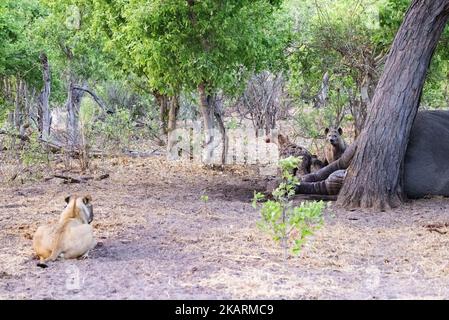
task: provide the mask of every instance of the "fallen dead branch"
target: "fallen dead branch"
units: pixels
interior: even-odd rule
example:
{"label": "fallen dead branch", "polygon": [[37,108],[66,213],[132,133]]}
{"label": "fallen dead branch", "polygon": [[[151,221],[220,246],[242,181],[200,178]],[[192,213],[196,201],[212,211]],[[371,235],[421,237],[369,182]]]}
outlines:
{"label": "fallen dead branch", "polygon": [[447,234],[447,231],[443,231],[439,230],[442,228],[446,228],[449,227],[449,223],[445,222],[447,223],[440,223],[428,224],[424,226],[427,230],[427,231],[432,232],[436,232],[443,235],[443,234]]}
{"label": "fallen dead branch", "polygon": [[443,235],[447,233],[447,231],[442,231],[436,228],[428,228],[427,230],[430,232],[436,232]]}
{"label": "fallen dead branch", "polygon": [[430,229],[433,228],[440,228],[449,227],[449,223],[447,222],[443,223],[437,223],[429,224],[425,225],[425,227]]}
{"label": "fallen dead branch", "polygon": [[[47,141],[40,139],[38,140],[47,147],[50,152],[55,153],[68,153],[71,157],[76,158],[80,156],[81,152],[78,147],[73,149],[74,150],[69,150],[69,149],[65,147],[52,142]],[[101,157],[106,155],[102,152],[98,150],[90,150],[89,152],[89,156],[92,157]]]}
{"label": "fallen dead branch", "polygon": [[[80,157],[81,152],[78,149],[80,148],[75,148],[71,150],[63,146],[56,143],[52,142],[39,138],[39,142],[46,147],[48,151],[52,153],[68,153],[71,157],[76,158]],[[6,135],[17,138],[24,142],[29,142],[31,138],[27,135],[25,135],[9,132],[3,129],[0,129],[0,135]],[[96,158],[105,156],[105,153],[98,150],[89,150],[89,156]],[[2,149],[7,150],[7,146],[3,146]]]}
{"label": "fallen dead branch", "polygon": [[94,178],[94,180],[95,180],[99,181],[104,179],[109,178],[110,175],[107,173],[105,174],[103,174],[99,176]]}
{"label": "fallen dead branch", "polygon": [[94,180],[99,181],[105,179],[109,177],[109,174],[107,173],[99,176],[93,177],[95,176],[88,176],[74,177],[60,174],[56,174],[52,176],[55,178],[58,178],[64,180],[64,183],[68,184],[73,183],[85,183],[90,180]]}
{"label": "fallen dead branch", "polygon": [[[58,175],[54,175],[55,178],[63,179],[64,181],[64,183],[80,183],[83,181],[80,179],[68,176]],[[84,179],[84,181],[88,181],[86,180]]]}
{"label": "fallen dead branch", "polygon": [[146,152],[129,150],[123,150],[123,153],[131,157],[149,157],[162,155],[161,154],[159,149],[154,149],[154,150]]}

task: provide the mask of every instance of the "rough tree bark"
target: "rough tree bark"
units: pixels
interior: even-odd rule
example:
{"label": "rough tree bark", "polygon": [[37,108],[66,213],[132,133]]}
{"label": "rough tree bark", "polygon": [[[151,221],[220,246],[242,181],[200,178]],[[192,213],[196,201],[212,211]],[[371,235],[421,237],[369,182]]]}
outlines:
{"label": "rough tree bark", "polygon": [[364,128],[356,142],[357,148],[348,170],[345,182],[336,203],[351,208],[355,207],[372,208],[383,210],[399,205],[405,198],[402,182],[403,161],[411,128],[418,109],[426,73],[432,56],[445,25],[449,17],[449,0],[414,0],[407,12],[393,43],[381,77],[370,105]]}
{"label": "rough tree bark", "polygon": [[153,94],[159,107],[160,113],[159,121],[159,125],[160,135],[162,136],[166,136],[168,127],[167,121],[168,115],[168,108],[169,110],[168,103],[169,101],[168,96],[162,94],[154,90]]}
{"label": "rough tree bark", "polygon": [[167,136],[167,152],[170,154],[174,145],[176,144],[176,137],[172,136],[172,132],[176,129],[176,125],[177,117],[179,109],[179,100],[177,96],[175,96],[170,99],[168,114]]}
{"label": "rough tree bark", "polygon": [[75,148],[79,141],[79,112],[82,98],[85,92],[84,90],[80,90],[76,89],[76,86],[72,77],[69,81],[68,90],[68,95],[66,105],[68,114],[67,123],[68,144],[71,149]]}
{"label": "rough tree bark", "polygon": [[51,79],[50,70],[47,57],[45,53],[41,53],[40,60],[42,65],[43,79],[44,85],[42,90],[39,96],[38,101],[39,129],[41,133],[41,140],[48,141],[50,135],[51,119],[51,115],[49,105],[49,101],[51,90]]}
{"label": "rough tree bark", "polygon": [[161,93],[157,91],[153,91],[153,94],[159,107],[159,135],[163,138],[159,138],[159,145],[167,144],[167,149],[169,153],[175,142],[176,141],[171,141],[170,133],[176,129],[176,122],[179,109],[179,97],[175,95],[171,97],[165,94],[161,94]]}
{"label": "rough tree bark", "polygon": [[168,120],[167,131],[170,132],[176,129],[176,124],[177,116],[179,109],[179,102],[178,97],[175,96],[170,99],[170,105],[168,113]]}
{"label": "rough tree bark", "polygon": [[14,115],[14,125],[19,132],[23,121],[23,112],[22,97],[23,85],[23,81],[18,77],[16,81],[16,86],[15,99],[14,106],[15,104]]}
{"label": "rough tree bark", "polygon": [[211,159],[213,155],[213,150],[212,146],[214,142],[214,126],[212,105],[211,101],[212,99],[211,95],[207,93],[204,83],[201,83],[198,87],[199,96],[200,104],[200,108],[203,118],[204,127],[205,135],[205,141],[203,147],[207,149],[207,159]]}
{"label": "rough tree bark", "polygon": [[[202,114],[203,118],[204,127],[205,135],[205,141],[202,148],[207,148],[205,161],[208,162],[212,158],[213,154],[215,138],[214,125],[214,113],[211,94],[207,90],[205,81],[199,82],[198,89],[200,106],[200,110]],[[189,7],[189,14],[190,20],[193,26],[197,26],[197,19],[194,8],[196,1],[194,0],[186,0]],[[210,44],[207,39],[203,38],[201,39],[202,49],[207,53],[210,49]]]}
{"label": "rough tree bark", "polygon": [[218,103],[218,99],[215,99],[213,109],[214,115],[218,125],[219,130],[221,135],[222,145],[221,164],[225,166],[229,147],[228,139],[226,131],[226,127],[225,127],[222,114],[223,114],[222,106]]}

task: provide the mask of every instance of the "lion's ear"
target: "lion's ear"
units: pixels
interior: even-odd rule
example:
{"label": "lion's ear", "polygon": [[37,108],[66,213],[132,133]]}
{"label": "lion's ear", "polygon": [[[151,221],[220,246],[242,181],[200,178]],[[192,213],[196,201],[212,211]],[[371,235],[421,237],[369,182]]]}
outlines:
{"label": "lion's ear", "polygon": [[83,203],[86,204],[87,204],[92,201],[92,199],[91,195],[85,195],[83,199]]}
{"label": "lion's ear", "polygon": [[70,195],[65,198],[65,202],[68,204],[70,200],[71,196]]}

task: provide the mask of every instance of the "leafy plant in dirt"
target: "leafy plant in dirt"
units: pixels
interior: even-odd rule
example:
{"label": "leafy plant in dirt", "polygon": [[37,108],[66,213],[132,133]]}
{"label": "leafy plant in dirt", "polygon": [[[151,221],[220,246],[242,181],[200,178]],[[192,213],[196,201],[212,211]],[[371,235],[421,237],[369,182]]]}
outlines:
{"label": "leafy plant in dirt", "polygon": [[[263,230],[269,233],[275,241],[280,242],[286,251],[290,246],[293,253],[298,255],[308,236],[313,235],[314,231],[321,227],[323,221],[322,212],[325,206],[324,201],[317,201],[303,202],[298,206],[293,205],[292,198],[295,193],[295,185],[301,182],[292,173],[293,169],[298,166],[300,159],[296,157],[289,157],[279,161],[279,165],[282,173],[282,180],[280,184],[272,193],[274,199],[266,201],[260,205],[262,219],[258,222],[258,226]],[[256,210],[258,207],[258,203],[266,198],[263,194],[255,192],[252,204]]]}
{"label": "leafy plant in dirt", "polygon": [[206,205],[209,199],[208,195],[202,195],[200,198],[202,202],[204,202]]}
{"label": "leafy plant in dirt", "polygon": [[204,193],[206,191],[204,191],[201,196],[200,195],[200,200],[203,204],[200,210],[200,212],[201,212],[207,215],[207,216],[211,216],[212,214],[211,208],[208,205],[209,200],[209,196],[208,195]]}

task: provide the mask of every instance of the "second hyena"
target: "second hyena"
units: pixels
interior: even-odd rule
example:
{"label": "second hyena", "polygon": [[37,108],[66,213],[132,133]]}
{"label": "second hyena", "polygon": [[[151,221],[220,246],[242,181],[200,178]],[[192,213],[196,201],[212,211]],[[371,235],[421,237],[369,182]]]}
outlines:
{"label": "second hyena", "polygon": [[342,136],[343,132],[341,128],[336,129],[334,128],[326,128],[325,131],[326,137],[325,158],[324,165],[329,164],[338,159],[339,159],[346,149],[347,146],[345,141]]}
{"label": "second hyena", "polygon": [[279,151],[279,159],[287,158],[290,156],[298,157],[302,157],[302,162],[298,166],[298,168],[294,170],[293,174],[295,175],[298,174],[302,176],[311,172],[311,168],[313,160],[311,153],[306,149],[290,141],[288,137],[278,133],[272,131],[272,133],[266,137],[265,141],[268,143],[273,143],[277,144]]}

